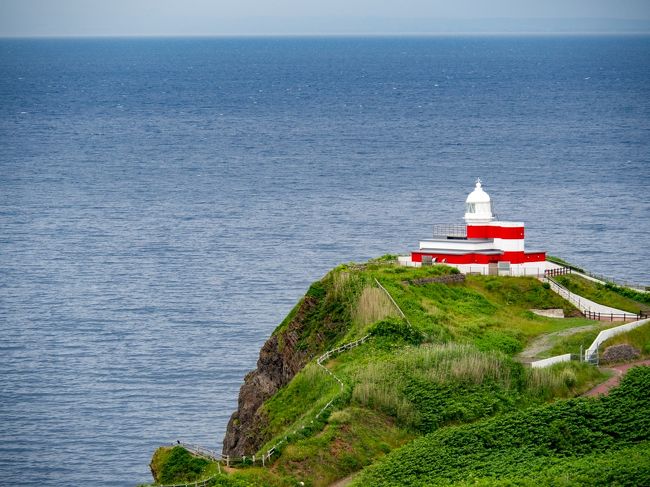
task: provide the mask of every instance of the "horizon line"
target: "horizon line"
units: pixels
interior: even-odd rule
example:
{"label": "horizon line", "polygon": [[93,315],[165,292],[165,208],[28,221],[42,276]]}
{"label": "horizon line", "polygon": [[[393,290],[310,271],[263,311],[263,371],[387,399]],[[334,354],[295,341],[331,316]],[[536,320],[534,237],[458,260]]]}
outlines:
{"label": "horizon line", "polygon": [[636,31],[586,31],[468,31],[446,32],[408,31],[404,32],[308,32],[300,33],[275,32],[263,33],[214,33],[182,34],[166,33],[144,34],[45,34],[23,35],[0,35],[0,40],[19,39],[103,39],[190,38],[287,38],[349,37],[482,37],[514,37],[518,36],[527,37],[592,36],[650,36],[650,30]]}

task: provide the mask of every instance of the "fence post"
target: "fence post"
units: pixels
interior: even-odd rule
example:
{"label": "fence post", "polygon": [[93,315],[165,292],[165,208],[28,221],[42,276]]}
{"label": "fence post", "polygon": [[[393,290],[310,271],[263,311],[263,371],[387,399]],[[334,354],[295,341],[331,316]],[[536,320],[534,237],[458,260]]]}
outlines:
{"label": "fence post", "polygon": [[229,455],[226,455],[226,461],[227,467],[230,467],[229,460]]}

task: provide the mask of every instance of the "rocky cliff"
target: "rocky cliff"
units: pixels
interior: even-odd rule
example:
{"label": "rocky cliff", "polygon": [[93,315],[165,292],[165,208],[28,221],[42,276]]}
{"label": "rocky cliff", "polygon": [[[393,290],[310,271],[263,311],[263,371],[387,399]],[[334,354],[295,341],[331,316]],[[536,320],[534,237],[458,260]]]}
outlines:
{"label": "rocky cliff", "polygon": [[312,358],[325,350],[327,345],[332,343],[343,330],[349,315],[346,307],[342,307],[329,290],[328,277],[312,285],[304,298],[267,341],[261,349],[256,369],[247,374],[240,389],[237,409],[230,418],[223,444],[223,454],[234,456],[250,455],[256,452],[271,436],[265,431],[269,421],[262,407],[263,403],[289,382],[305,365]]}

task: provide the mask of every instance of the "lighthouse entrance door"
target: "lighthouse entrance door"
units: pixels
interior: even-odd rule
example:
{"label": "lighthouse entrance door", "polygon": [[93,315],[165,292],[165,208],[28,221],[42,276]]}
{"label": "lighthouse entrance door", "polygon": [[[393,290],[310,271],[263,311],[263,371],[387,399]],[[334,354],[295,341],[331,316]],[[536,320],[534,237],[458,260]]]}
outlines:
{"label": "lighthouse entrance door", "polygon": [[489,263],[488,266],[488,275],[498,275],[498,263]]}

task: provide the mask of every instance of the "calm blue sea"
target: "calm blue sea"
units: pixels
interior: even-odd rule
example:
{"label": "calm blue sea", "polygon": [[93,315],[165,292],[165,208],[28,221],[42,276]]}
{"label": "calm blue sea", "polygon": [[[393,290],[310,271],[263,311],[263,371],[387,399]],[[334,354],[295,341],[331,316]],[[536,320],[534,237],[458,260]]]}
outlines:
{"label": "calm blue sea", "polygon": [[312,281],[339,263],[413,249],[434,223],[460,222],[465,198],[480,175],[500,217],[527,222],[527,248],[545,250],[597,272],[625,280],[650,284],[650,37],[603,37],[329,38],[44,40],[1,40],[0,51],[0,477],[5,483],[29,486],[130,486],[150,480],[148,461],[156,446],[181,438],[218,448],[245,372],[255,367],[259,347]]}

